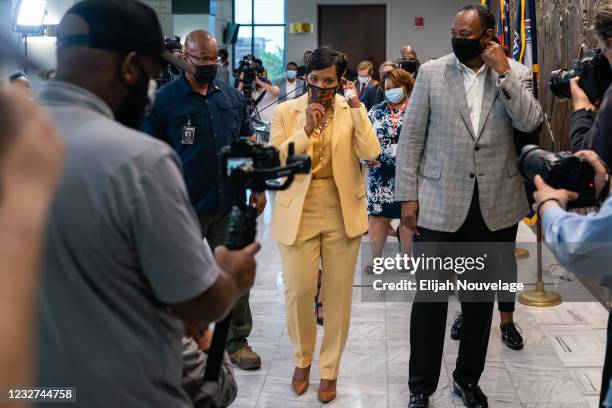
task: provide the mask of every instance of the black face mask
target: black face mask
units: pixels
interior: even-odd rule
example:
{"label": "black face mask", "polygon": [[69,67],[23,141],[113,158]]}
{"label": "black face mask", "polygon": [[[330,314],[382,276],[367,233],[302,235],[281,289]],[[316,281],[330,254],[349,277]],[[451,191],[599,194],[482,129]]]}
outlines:
{"label": "black face mask", "polygon": [[337,88],[322,88],[314,85],[308,84],[309,95],[310,103],[318,103],[326,107],[332,102],[337,92]]}
{"label": "black face mask", "polygon": [[210,65],[201,65],[195,66],[196,72],[194,76],[197,82],[203,85],[209,84],[216,78],[217,74],[218,64],[212,64]]}
{"label": "black face mask", "polygon": [[402,69],[412,74],[417,70],[419,64],[418,60],[414,61],[409,60],[407,61],[402,61],[400,65]]}
{"label": "black face mask", "polygon": [[486,31],[477,39],[469,39],[453,37],[451,39],[453,51],[455,55],[460,62],[464,64],[475,59],[477,57],[482,53],[484,49],[481,44],[480,41],[486,32]]}
{"label": "black face mask", "polygon": [[142,74],[135,84],[130,86],[127,95],[120,105],[115,115],[116,120],[126,126],[131,128],[138,129],[145,117],[147,111],[147,107],[150,105],[149,92],[149,79],[143,72]]}

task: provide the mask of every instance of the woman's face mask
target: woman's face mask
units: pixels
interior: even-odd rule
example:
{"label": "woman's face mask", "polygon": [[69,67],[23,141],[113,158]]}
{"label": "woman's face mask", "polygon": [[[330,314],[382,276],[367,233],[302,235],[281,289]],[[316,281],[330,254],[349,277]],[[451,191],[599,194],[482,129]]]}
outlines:
{"label": "woman's face mask", "polygon": [[308,84],[308,89],[309,99],[310,103],[317,103],[327,107],[331,104],[337,92],[337,88],[322,88],[314,85]]}
{"label": "woman's face mask", "polygon": [[397,104],[403,101],[405,97],[404,91],[404,87],[399,87],[397,88],[387,89],[385,92],[386,97],[388,101],[394,104]]}

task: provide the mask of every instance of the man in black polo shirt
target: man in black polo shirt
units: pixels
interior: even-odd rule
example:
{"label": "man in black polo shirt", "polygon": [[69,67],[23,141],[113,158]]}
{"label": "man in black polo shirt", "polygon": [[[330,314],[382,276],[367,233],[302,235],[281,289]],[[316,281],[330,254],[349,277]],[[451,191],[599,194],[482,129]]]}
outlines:
{"label": "man in black polo shirt", "polygon": [[[231,205],[237,200],[247,199],[231,189],[223,179],[220,158],[221,149],[242,137],[254,135],[244,97],[230,86],[215,79],[217,74],[218,52],[216,41],[206,30],[195,30],[184,39],[183,59],[196,67],[196,73],[182,73],[178,79],[166,85],[157,93],[155,104],[143,126],[144,131],[166,142],[174,148],[181,158],[185,180],[192,204],[198,215],[203,237],[207,240],[212,249],[224,242],[228,228]],[[261,367],[261,358],[249,346],[247,340],[253,326],[248,294],[237,302],[233,310],[228,345],[228,351],[233,362],[243,369],[254,369]],[[256,198],[250,197],[251,205],[256,205],[261,213],[265,204],[265,195]]]}

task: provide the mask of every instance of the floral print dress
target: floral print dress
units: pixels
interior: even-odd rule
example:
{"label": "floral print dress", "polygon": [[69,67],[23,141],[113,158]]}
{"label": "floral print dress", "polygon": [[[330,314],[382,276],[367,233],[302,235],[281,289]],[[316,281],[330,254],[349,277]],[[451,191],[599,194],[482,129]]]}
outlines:
{"label": "floral print dress", "polygon": [[368,114],[381,146],[381,152],[377,159],[378,164],[368,170],[367,203],[368,215],[379,216],[391,219],[400,219],[400,203],[394,201],[395,168],[395,154],[405,111],[405,107],[399,111],[390,107],[386,100],[372,107]]}

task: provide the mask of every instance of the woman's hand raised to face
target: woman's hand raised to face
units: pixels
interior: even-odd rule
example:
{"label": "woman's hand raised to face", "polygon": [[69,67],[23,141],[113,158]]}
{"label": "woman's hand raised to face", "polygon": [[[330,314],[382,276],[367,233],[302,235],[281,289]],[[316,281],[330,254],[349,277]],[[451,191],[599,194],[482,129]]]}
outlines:
{"label": "woman's hand raised to face", "polygon": [[307,121],[305,128],[305,133],[306,131],[307,136],[310,136],[316,126],[318,125],[325,114],[325,108],[321,104],[317,103],[310,103],[306,111],[306,115]]}

